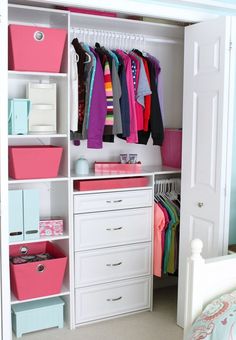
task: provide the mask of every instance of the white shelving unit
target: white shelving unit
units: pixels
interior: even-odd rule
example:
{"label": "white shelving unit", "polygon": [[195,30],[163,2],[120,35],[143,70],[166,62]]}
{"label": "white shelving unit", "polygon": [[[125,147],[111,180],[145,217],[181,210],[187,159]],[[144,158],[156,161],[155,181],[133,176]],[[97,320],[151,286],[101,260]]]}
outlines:
{"label": "white shelving unit", "polygon": [[[165,106],[165,125],[177,128],[181,128],[182,94],[181,87],[175,85],[182,82],[183,51],[183,28],[175,25],[169,25],[136,21],[118,18],[114,20],[110,18],[103,18],[91,15],[73,14],[63,11],[48,8],[11,4],[8,8],[8,24],[15,24],[66,28],[68,32],[68,39],[63,57],[62,73],[35,72],[4,70],[8,80],[8,98],[25,98],[27,82],[53,82],[57,84],[57,122],[58,130],[56,134],[43,135],[39,134],[23,135],[6,135],[9,145],[33,145],[48,144],[63,146],[63,155],[60,167],[59,176],[55,178],[43,178],[15,180],[10,178],[6,180],[9,190],[34,188],[40,191],[40,217],[61,216],[64,221],[64,236],[42,237],[38,240],[9,243],[9,245],[19,245],[44,241],[51,241],[58,245],[68,257],[68,263],[62,290],[59,294],[52,296],[61,296],[65,302],[65,320],[68,327],[73,328],[77,325],[75,313],[76,308],[75,271],[74,253],[73,200],[76,195],[83,195],[90,194],[90,191],[79,192],[72,188],[75,180],[107,179],[129,177],[149,177],[149,183],[147,187],[140,187],[132,188],[132,192],[142,193],[153,192],[154,176],[179,176],[182,170],[161,166],[160,148],[152,145],[151,139],[147,146],[139,145],[130,145],[115,137],[115,144],[104,143],[102,150],[87,149],[86,141],[81,141],[80,147],[74,146],[70,139],[69,123],[70,103],[70,88],[69,45],[73,35],[73,28],[83,28],[103,30],[133,34],[141,34],[145,31],[146,47],[149,52],[160,57],[166,81],[164,85],[165,89],[172,87],[172,101],[166,99]],[[141,171],[137,173],[114,173],[110,174],[104,173],[99,174],[92,171],[86,176],[77,176],[74,172],[74,161],[81,155],[85,155],[92,167],[94,160],[117,160],[119,153],[137,153],[143,165]],[[152,309],[152,280],[149,274],[144,281],[137,277],[144,286],[149,285],[147,298],[149,302],[144,304],[143,310]],[[17,300],[12,294],[8,305],[26,302]],[[6,334],[10,340],[10,320],[8,315],[6,327]],[[101,195],[105,194],[110,190],[97,190],[92,193]],[[122,188],[123,195],[129,195],[131,188]],[[116,194],[121,189],[114,189],[109,192]],[[5,289],[9,291],[9,282],[6,282]],[[163,45],[160,39],[165,39],[167,44]],[[42,299],[38,298],[26,300],[28,301]],[[175,77],[174,82],[172,75],[175,71]],[[153,209],[150,205],[147,209]],[[128,313],[133,312],[132,308]]]}

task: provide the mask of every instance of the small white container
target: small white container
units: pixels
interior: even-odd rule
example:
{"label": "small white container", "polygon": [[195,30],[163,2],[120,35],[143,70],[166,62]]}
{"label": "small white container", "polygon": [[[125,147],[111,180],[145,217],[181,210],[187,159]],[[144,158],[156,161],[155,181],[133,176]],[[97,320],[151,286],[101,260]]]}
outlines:
{"label": "small white container", "polygon": [[85,175],[89,174],[89,164],[87,160],[82,156],[75,162],[75,171],[76,175]]}
{"label": "small white container", "polygon": [[29,83],[27,87],[27,98],[30,99],[32,105],[31,110],[29,117],[29,134],[55,134],[57,131],[57,119],[56,112],[57,114],[56,99],[56,83]]}

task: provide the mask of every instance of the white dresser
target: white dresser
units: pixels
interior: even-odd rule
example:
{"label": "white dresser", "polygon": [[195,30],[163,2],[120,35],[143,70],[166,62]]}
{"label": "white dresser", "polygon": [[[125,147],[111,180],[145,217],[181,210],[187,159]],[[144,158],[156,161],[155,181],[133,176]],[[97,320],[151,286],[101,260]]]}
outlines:
{"label": "white dresser", "polygon": [[152,217],[153,195],[152,187],[147,188],[112,190],[97,192],[74,192],[74,270],[75,304],[75,325],[142,310],[147,310],[151,308],[152,286]]}

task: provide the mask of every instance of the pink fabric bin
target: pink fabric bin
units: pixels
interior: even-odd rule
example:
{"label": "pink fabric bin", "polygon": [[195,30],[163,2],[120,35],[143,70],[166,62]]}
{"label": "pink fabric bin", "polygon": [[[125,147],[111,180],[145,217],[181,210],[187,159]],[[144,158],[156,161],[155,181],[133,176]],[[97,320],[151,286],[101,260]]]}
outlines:
{"label": "pink fabric bin", "polygon": [[79,181],[75,181],[74,184],[74,188],[77,190],[81,191],[100,190],[127,188],[138,187],[144,187],[148,186],[149,181],[147,177],[135,177],[133,178],[127,178],[109,179],[87,180]]}
{"label": "pink fabric bin", "polygon": [[56,146],[46,145],[48,146],[9,146],[9,176],[14,179],[23,179],[46,178],[52,178],[57,177],[61,158],[63,149],[62,147]]}
{"label": "pink fabric bin", "polygon": [[66,29],[59,29],[51,28],[16,25],[9,25],[9,70],[23,71],[50,72],[60,73],[62,59],[64,50],[67,33]]}
{"label": "pink fabric bin", "polygon": [[49,253],[54,257],[53,259],[36,262],[30,262],[22,264],[14,264],[10,263],[11,289],[17,299],[22,300],[35,298],[49,295],[60,294],[62,285],[67,262],[67,258],[60,249],[56,247],[53,243],[47,242],[37,242],[19,246],[20,245],[10,246],[10,256],[21,256],[22,254],[21,250],[27,249],[27,255],[34,255],[38,254]]}
{"label": "pink fabric bin", "polygon": [[181,168],[182,147],[182,130],[178,129],[165,129],[164,134],[164,141],[162,147],[161,146],[162,165],[177,168]]}

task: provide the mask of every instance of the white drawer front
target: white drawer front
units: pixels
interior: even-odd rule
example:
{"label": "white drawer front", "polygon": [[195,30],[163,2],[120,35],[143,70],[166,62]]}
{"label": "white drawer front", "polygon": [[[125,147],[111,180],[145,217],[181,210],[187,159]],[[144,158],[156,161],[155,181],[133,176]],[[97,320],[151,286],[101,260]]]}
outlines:
{"label": "white drawer front", "polygon": [[75,287],[88,286],[88,285],[102,283],[115,280],[147,275],[151,275],[151,242],[147,243],[129,246],[124,246],[93,251],[79,252],[75,253]]}
{"label": "white drawer front", "polygon": [[150,241],[151,239],[151,230],[152,208],[140,208],[138,209],[133,209],[104,212],[74,215],[74,219],[75,251],[85,250],[117,245]]}
{"label": "white drawer front", "polygon": [[74,195],[74,213],[93,212],[97,211],[118,210],[116,209],[134,208],[152,206],[152,202],[153,198],[151,189],[146,189],[144,190],[136,190],[126,191],[112,192],[100,193],[82,194]]}
{"label": "white drawer front", "polygon": [[124,313],[150,308],[150,290],[151,278],[148,277],[123,281],[115,283],[99,285],[91,287],[76,289],[75,295],[76,324],[99,319]]}

